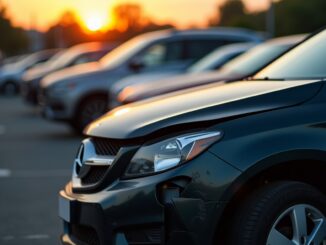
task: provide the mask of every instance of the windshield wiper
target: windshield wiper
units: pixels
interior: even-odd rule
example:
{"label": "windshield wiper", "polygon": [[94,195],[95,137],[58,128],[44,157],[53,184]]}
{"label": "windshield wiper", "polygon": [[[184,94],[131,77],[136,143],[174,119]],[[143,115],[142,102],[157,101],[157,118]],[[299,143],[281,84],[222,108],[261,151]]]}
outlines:
{"label": "windshield wiper", "polygon": [[283,81],[286,79],[282,78],[272,78],[268,77],[260,78],[251,78],[253,77],[247,79],[250,81]]}

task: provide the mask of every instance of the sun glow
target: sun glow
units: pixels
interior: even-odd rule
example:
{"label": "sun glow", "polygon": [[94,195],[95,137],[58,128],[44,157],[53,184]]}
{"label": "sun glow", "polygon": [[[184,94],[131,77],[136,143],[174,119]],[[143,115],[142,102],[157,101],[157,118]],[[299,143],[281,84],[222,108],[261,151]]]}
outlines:
{"label": "sun glow", "polygon": [[85,21],[85,22],[87,29],[93,32],[99,31],[99,30],[103,29],[106,23],[105,24],[105,19],[102,18],[98,16],[94,15],[93,16],[89,16]]}

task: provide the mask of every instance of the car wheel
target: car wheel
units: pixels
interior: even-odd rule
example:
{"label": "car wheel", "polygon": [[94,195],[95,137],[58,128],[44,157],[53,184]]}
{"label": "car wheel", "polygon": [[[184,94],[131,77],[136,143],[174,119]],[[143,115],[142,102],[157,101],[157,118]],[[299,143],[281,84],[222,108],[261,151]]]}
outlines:
{"label": "car wheel", "polygon": [[10,96],[12,96],[16,94],[17,94],[18,90],[17,85],[13,82],[6,82],[3,86],[2,90],[3,94]]}
{"label": "car wheel", "polygon": [[101,116],[107,112],[108,108],[108,101],[106,96],[94,96],[87,99],[83,102],[81,104],[76,114],[76,116],[71,125],[78,133],[82,133],[83,129],[90,123]]}
{"label": "car wheel", "polygon": [[313,187],[309,185],[299,182],[277,182],[266,186],[254,193],[246,200],[243,203],[235,213],[231,227],[229,237],[229,244],[234,245],[258,245],[262,244],[271,245],[326,245],[326,199],[324,195]]}

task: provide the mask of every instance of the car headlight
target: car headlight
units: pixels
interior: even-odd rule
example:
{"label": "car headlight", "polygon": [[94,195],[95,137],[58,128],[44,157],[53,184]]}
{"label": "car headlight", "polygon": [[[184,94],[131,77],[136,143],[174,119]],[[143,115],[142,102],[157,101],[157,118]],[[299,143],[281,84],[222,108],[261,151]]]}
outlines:
{"label": "car headlight", "polygon": [[142,146],[136,153],[132,159],[124,177],[137,177],[139,176],[157,173],[173,168],[190,160],[197,156],[222,137],[222,132],[218,131],[207,131],[205,132],[193,133],[180,136],[169,139],[156,143]]}

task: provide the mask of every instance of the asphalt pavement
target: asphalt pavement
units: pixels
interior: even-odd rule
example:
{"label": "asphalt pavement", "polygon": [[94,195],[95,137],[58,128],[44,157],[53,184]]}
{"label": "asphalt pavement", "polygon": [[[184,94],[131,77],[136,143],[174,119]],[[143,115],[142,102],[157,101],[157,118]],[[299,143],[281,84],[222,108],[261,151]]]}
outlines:
{"label": "asphalt pavement", "polygon": [[0,96],[0,223],[0,245],[58,245],[62,224],[58,216],[58,202],[57,198],[58,192],[70,178],[73,160],[82,137],[75,136],[66,125],[46,121],[39,116],[37,109],[27,105],[18,97],[6,97]]}

